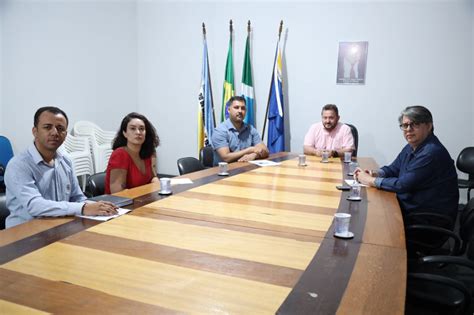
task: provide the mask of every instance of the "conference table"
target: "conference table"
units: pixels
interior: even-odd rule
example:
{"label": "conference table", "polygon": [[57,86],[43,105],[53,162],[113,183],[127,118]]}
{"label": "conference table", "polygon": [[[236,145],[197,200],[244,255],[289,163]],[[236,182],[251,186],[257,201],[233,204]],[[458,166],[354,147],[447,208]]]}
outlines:
{"label": "conference table", "polygon": [[[320,158],[307,156],[307,166],[298,166],[298,154],[278,153],[269,157],[279,165],[261,167],[250,163],[229,163],[229,176],[219,176],[217,167],[181,176],[190,179],[193,183],[172,185],[173,195],[159,196],[159,182],[123,191],[116,194],[135,199],[130,213],[105,222],[70,217],[33,220],[0,232],[0,314],[27,314],[56,313],[79,314],[111,313],[118,314],[276,314],[404,314],[406,279],[406,252],[402,218],[395,194],[366,187],[361,190],[362,201],[347,201],[348,192],[335,189],[348,177],[348,165],[335,158],[328,163],[321,163]],[[333,216],[338,212],[351,213],[350,230],[355,234],[352,239],[334,238]],[[370,158],[357,158],[362,168],[377,168],[376,163]]]}

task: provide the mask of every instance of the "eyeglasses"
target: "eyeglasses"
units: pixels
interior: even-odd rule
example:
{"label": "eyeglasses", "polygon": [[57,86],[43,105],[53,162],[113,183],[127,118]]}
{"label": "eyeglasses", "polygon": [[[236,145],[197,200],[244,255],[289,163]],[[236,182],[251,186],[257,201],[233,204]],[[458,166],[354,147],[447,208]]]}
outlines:
{"label": "eyeglasses", "polygon": [[410,127],[413,131],[413,129],[418,129],[421,123],[419,122],[413,122],[409,123],[404,123],[399,125],[400,129],[404,131],[408,130]]}

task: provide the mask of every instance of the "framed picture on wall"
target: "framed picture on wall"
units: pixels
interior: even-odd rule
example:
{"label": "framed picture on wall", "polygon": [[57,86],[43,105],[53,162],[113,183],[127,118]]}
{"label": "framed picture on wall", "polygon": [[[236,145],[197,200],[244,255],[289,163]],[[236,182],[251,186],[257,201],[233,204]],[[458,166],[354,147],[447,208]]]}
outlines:
{"label": "framed picture on wall", "polygon": [[336,84],[360,85],[365,85],[367,59],[368,45],[368,41],[359,41],[357,42],[339,42],[338,60],[337,67],[337,77]]}

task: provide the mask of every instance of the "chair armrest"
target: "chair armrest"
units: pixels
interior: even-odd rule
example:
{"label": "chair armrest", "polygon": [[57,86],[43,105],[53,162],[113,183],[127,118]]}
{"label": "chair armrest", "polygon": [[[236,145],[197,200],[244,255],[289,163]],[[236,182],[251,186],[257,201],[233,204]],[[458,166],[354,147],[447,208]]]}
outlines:
{"label": "chair armrest", "polygon": [[426,301],[432,301],[437,297],[429,297],[425,290],[419,290],[413,289],[410,285],[410,281],[423,281],[423,283],[430,283],[440,284],[447,287],[453,288],[457,290],[463,294],[464,298],[463,308],[461,314],[463,314],[470,305],[471,301],[471,295],[470,291],[461,281],[451,278],[443,276],[433,274],[425,273],[409,273],[407,276],[408,283],[407,286],[407,295],[416,296],[414,297],[420,298]]}
{"label": "chair armrest", "polygon": [[417,224],[418,225],[412,225],[405,227],[405,233],[407,238],[407,242],[430,249],[435,249],[439,247],[439,242],[438,244],[434,242],[429,243],[422,240],[413,239],[409,238],[410,232],[424,232],[431,233],[437,235],[434,237],[430,237],[430,240],[434,239],[438,239],[442,240],[444,236],[445,239],[444,244],[450,238],[454,240],[454,245],[451,250],[450,255],[456,255],[460,254],[461,246],[461,240],[459,236],[453,232],[447,229],[439,227],[434,226]]}
{"label": "chair armrest", "polygon": [[461,266],[469,268],[473,270],[474,272],[474,262],[464,257],[456,256],[435,255],[433,256],[427,256],[423,257],[418,260],[419,264],[452,264]]}

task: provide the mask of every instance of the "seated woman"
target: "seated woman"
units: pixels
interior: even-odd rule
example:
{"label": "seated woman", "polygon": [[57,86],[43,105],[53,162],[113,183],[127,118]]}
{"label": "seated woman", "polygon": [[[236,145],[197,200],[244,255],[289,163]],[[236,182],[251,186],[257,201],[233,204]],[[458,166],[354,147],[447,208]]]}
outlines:
{"label": "seated woman", "polygon": [[113,142],[112,148],[114,150],[109,160],[106,172],[105,185],[105,192],[109,194],[118,192],[128,188],[132,188],[153,182],[158,182],[156,167],[156,153],[155,149],[159,144],[159,138],[153,125],[149,122],[147,118],[140,114],[133,112],[124,117],[122,121],[121,126]]}

